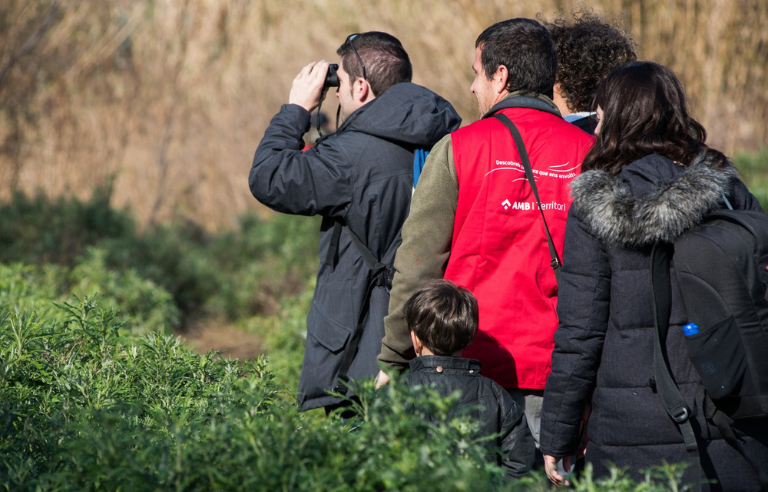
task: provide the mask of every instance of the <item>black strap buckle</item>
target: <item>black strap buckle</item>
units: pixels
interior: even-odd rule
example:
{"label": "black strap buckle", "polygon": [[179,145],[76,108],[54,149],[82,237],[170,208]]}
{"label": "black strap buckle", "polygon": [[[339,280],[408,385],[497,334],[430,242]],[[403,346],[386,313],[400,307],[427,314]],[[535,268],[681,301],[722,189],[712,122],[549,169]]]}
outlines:
{"label": "black strap buckle", "polygon": [[671,415],[674,421],[679,424],[687,421],[690,416],[689,409],[683,406],[673,409]]}
{"label": "black strap buckle", "polygon": [[349,381],[349,377],[345,375],[340,374],[338,377],[337,384],[332,390],[334,392],[342,395],[346,395],[348,391],[348,387],[347,385]]}
{"label": "black strap buckle", "polygon": [[337,385],[331,390],[335,393],[337,393],[345,396],[348,390],[346,387]]}
{"label": "black strap buckle", "polygon": [[374,275],[373,281],[373,285],[386,287],[387,289],[391,289],[394,272],[394,267],[382,265],[380,269]]}

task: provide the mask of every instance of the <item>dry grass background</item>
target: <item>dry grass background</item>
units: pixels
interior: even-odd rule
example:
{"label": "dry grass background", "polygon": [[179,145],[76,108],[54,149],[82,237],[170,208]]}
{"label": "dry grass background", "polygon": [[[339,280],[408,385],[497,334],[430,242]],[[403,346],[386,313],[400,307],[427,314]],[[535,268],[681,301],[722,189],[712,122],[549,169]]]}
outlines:
{"label": "dry grass background", "polygon": [[[335,50],[349,33],[371,30],[390,31],[402,41],[414,64],[414,80],[452,101],[467,123],[476,119],[476,105],[469,90],[475,36],[493,22],[517,16],[553,18],[561,11],[570,12],[578,4],[563,0],[448,0],[441,2],[419,0],[113,0],[2,0],[0,7],[0,200],[17,190],[88,196],[94,186],[113,180],[115,206],[130,206],[142,224],[184,218],[215,228],[230,226],[239,212],[261,210],[246,187],[252,154],[272,115],[287,98],[293,76],[310,60],[335,58]],[[768,139],[768,0],[596,0],[588,5],[599,12],[621,16],[622,25],[640,44],[640,58],[659,61],[672,67],[685,83],[696,116],[710,132],[710,143],[730,153],[757,149]],[[336,111],[332,93],[323,106],[330,115]]]}

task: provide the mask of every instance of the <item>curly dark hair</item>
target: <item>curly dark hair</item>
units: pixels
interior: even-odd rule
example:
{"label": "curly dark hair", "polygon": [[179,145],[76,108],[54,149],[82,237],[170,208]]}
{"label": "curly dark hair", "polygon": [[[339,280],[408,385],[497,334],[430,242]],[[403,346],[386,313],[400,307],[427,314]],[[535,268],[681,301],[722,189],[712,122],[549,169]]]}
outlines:
{"label": "curly dark hair", "polygon": [[635,52],[636,42],[624,32],[617,20],[608,18],[595,14],[589,9],[580,9],[572,14],[573,23],[569,23],[563,16],[559,16],[553,23],[545,23],[551,34],[556,47],[558,61],[556,79],[572,112],[589,111],[597,87],[610,71],[638,60]]}
{"label": "curly dark hair", "polygon": [[728,165],[726,157],[720,152],[705,145],[706,132],[703,126],[690,115],[688,100],[678,79],[669,68],[654,62],[636,62],[611,72],[596,90],[594,105],[603,111],[597,139],[582,163],[582,171],[603,170],[613,175],[618,174],[623,166],[651,154],[661,155],[686,166],[691,165],[697,157],[706,156],[720,169]]}

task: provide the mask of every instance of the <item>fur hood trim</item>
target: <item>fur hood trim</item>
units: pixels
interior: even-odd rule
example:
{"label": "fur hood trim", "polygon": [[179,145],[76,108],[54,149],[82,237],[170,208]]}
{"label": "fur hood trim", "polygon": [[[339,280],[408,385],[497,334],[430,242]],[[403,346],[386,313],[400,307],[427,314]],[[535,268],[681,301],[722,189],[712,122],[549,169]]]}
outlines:
{"label": "fur hood trim", "polygon": [[[634,162],[624,167],[618,176],[612,176],[603,171],[588,171],[575,178],[570,187],[575,206],[593,233],[605,242],[633,247],[645,246],[657,242],[672,242],[686,230],[700,223],[709,211],[723,206],[723,195],[731,195],[732,180],[737,177],[737,170],[731,165],[719,170],[706,156],[699,157],[689,166],[684,168],[663,157],[653,155]],[[646,194],[636,191],[643,186],[652,186]],[[623,172],[632,166],[635,171],[627,173]]]}

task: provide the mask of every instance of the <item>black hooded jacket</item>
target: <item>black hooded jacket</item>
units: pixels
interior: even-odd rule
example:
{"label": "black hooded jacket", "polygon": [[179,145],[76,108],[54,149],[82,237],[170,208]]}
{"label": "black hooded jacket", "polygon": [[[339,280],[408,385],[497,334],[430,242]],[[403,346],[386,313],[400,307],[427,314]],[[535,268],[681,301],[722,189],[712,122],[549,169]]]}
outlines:
{"label": "black hooded jacket", "polygon": [[[654,241],[671,242],[684,231],[699,223],[708,211],[723,207],[723,193],[736,209],[763,210],[738,177],[734,167],[719,169],[703,157],[686,168],[654,154],[624,166],[617,177],[601,171],[587,171],[572,182],[573,205],[568,218],[558,303],[559,327],[556,333],[551,373],[545,390],[541,428],[541,451],[557,457],[573,455],[578,445],[578,431],[585,405],[591,401],[586,459],[594,464],[597,476],[608,474],[607,461],[626,468],[639,480],[641,471],[662,462],[679,463],[688,460],[683,438],[677,424],[668,416],[658,394],[652,388],[654,327],[649,255]],[[698,439],[705,478],[720,481],[708,490],[761,490],[754,473],[746,461],[722,439],[716,427],[705,419],[703,385],[687,354],[682,327],[688,322],[675,276],[672,271],[672,306],[666,348],[671,373],[694,414],[692,423]],[[757,423],[735,426],[751,459],[768,466],[768,425]]]}
{"label": "black hooded jacket", "polygon": [[[343,355],[362,309],[368,282],[369,269],[345,230],[340,236],[337,248],[331,248],[331,236],[336,222],[350,228],[382,263],[391,264],[399,242],[399,232],[408,213],[413,186],[413,157],[415,148],[431,148],[440,138],[459,127],[461,119],[450,103],[431,91],[410,82],[395,85],[350,115],[338,131],[303,153],[303,136],[310,126],[310,113],[298,105],[284,105],[273,118],[256,151],[249,178],[250,190],[260,202],[279,212],[303,215],[322,215],[319,246],[321,260],[314,295],[307,322],[307,340],[299,388],[299,400],[303,410],[334,404],[340,401],[325,392],[335,387]],[[383,318],[387,313],[389,294],[383,286],[373,290],[363,332],[348,375],[352,379],[371,376],[379,372],[376,360],[384,333]]]}
{"label": "black hooded jacket", "polygon": [[486,445],[500,450],[501,456],[494,453],[492,458],[505,468],[505,477],[509,479],[521,477],[529,471],[534,463],[535,445],[524,412],[504,389],[492,380],[481,376],[481,364],[478,360],[455,357],[430,355],[418,357],[409,361],[411,371],[407,377],[408,384],[413,387],[420,386],[432,388],[442,396],[447,396],[457,391],[461,392],[461,399],[451,411],[450,416],[460,416],[480,424],[479,437],[495,436],[495,439],[484,441]]}

